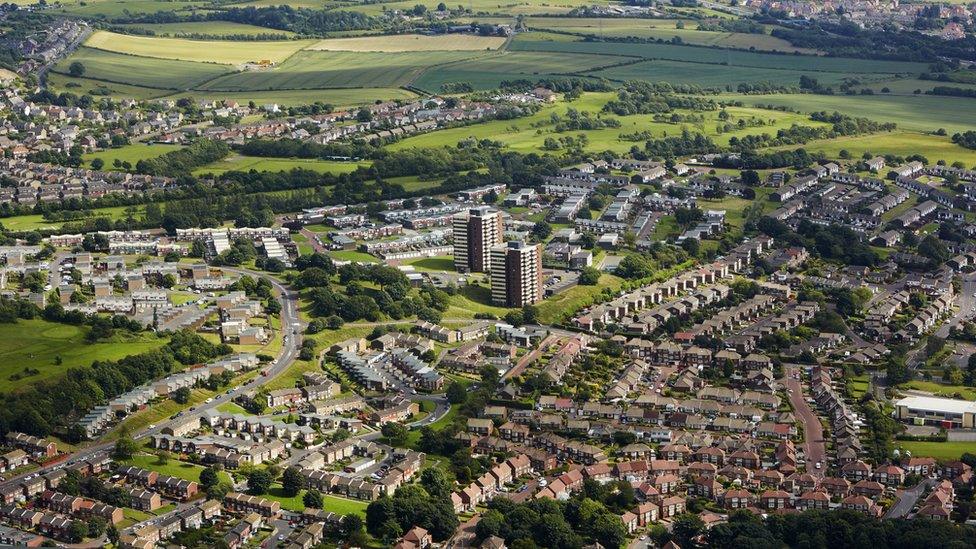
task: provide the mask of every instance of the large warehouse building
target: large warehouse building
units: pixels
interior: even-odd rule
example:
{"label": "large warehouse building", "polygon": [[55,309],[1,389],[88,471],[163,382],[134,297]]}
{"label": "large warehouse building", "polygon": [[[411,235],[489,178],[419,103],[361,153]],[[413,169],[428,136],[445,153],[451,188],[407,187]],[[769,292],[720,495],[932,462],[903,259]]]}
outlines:
{"label": "large warehouse building", "polygon": [[896,402],[896,419],[920,425],[933,425],[945,428],[976,428],[976,402],[935,397],[909,396]]}

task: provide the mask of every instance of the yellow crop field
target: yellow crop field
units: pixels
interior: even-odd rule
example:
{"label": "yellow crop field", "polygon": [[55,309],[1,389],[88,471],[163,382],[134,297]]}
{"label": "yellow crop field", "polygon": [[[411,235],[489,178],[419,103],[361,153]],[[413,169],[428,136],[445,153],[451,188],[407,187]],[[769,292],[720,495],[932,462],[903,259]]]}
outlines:
{"label": "yellow crop field", "polygon": [[400,52],[423,51],[476,51],[501,48],[506,39],[502,37],[490,37],[455,34],[429,36],[412,34],[390,35],[332,39],[322,40],[306,48],[312,50],[368,52]]}
{"label": "yellow crop field", "polygon": [[86,46],[108,51],[139,56],[233,65],[266,60],[275,63],[280,63],[296,52],[314,43],[314,40],[244,41],[197,40],[123,35],[104,31],[97,31],[85,42]]}

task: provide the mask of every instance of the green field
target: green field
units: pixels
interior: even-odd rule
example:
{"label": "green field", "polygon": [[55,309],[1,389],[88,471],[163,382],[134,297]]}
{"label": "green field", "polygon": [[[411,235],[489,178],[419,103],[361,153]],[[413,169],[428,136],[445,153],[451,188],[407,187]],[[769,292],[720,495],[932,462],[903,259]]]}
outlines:
{"label": "green field", "polygon": [[[705,87],[722,88],[727,84],[767,82],[780,85],[798,85],[801,76],[811,74],[807,71],[720,65],[705,65],[681,61],[663,60],[655,60],[614,67],[588,74],[621,82],[632,80],[641,80],[655,82],[671,82],[693,84]],[[827,85],[837,85],[843,78],[851,76],[849,73],[825,72],[817,74],[818,80]]]}
{"label": "green field", "polygon": [[71,15],[86,17],[102,17],[111,18],[125,15],[152,14],[162,11],[169,12],[177,12],[185,10],[191,10],[206,5],[208,2],[181,0],[177,1],[169,0],[95,0],[77,1],[67,0],[59,11]]}
{"label": "green field", "polygon": [[163,36],[178,37],[188,35],[239,36],[253,36],[273,34],[285,37],[294,36],[293,32],[245,24],[222,21],[207,21],[201,22],[163,23],[151,24],[131,24],[121,25],[122,28],[153,33],[157,36]]}
{"label": "green field", "polygon": [[922,391],[930,392],[938,396],[949,398],[962,398],[968,400],[976,400],[976,389],[966,386],[962,386],[946,385],[930,381],[914,380],[902,385],[902,386],[911,389]]}
{"label": "green field", "polygon": [[[84,339],[87,328],[83,327],[49,322],[39,319],[21,320],[11,324],[0,324],[0,391],[7,391],[60,374],[71,367],[88,366],[97,360],[115,360],[160,347],[167,341],[148,334],[129,339],[87,344]],[[23,372],[25,368],[36,369],[39,373],[16,379],[10,377]],[[62,365],[55,364],[57,357],[61,357]]]}
{"label": "green field", "polygon": [[198,40],[123,35],[104,31],[97,31],[84,42],[87,47],[124,54],[146,57],[232,65],[267,60],[279,64],[297,51],[315,42],[304,40],[248,41]]}
{"label": "green field", "polygon": [[67,74],[68,66],[74,62],[81,62],[85,68],[85,77],[90,79],[164,90],[179,90],[188,89],[231,71],[230,67],[215,64],[142,57],[109,52],[86,47],[81,47],[69,57],[55,65],[54,71]]}
{"label": "green field", "polygon": [[[554,0],[550,2],[525,1],[523,0],[499,2],[498,0],[470,0],[460,5],[477,14],[533,15],[546,14],[563,14],[581,6],[602,5],[608,4],[607,0]],[[347,11],[356,11],[379,17],[384,11],[399,10],[409,10],[415,6],[416,2],[409,0],[375,3],[353,3],[336,9]],[[258,0],[265,5],[277,5],[280,0]],[[309,3],[313,0],[298,0]],[[246,5],[254,5],[252,2]]]}
{"label": "green field", "polygon": [[338,107],[371,103],[378,100],[409,100],[418,96],[407,90],[396,88],[338,88],[336,89],[301,90],[256,90],[244,92],[211,92],[196,90],[168,96],[173,99],[184,97],[191,97],[195,99],[211,99],[232,100],[244,103],[252,101],[259,105],[273,102],[285,106],[292,106],[308,104],[316,102],[331,104]]}
{"label": "green field", "polygon": [[361,163],[332,161],[308,159],[262,158],[233,155],[222,160],[194,170],[194,174],[200,175],[209,173],[217,175],[230,171],[285,171],[298,168],[316,171],[322,173],[330,173],[337,174],[354,172],[359,166],[369,166],[368,162]]}
{"label": "green field", "polygon": [[367,52],[397,52],[420,51],[475,51],[500,48],[506,40],[501,37],[490,37],[455,34],[428,35],[408,34],[401,35],[387,35],[326,39],[309,46],[309,50]]}
{"label": "green field", "polygon": [[87,153],[83,157],[86,166],[90,167],[91,161],[98,157],[104,161],[104,170],[112,170],[114,161],[117,159],[120,161],[128,161],[134,166],[139,160],[154,158],[173,151],[179,150],[183,147],[179,145],[159,144],[131,144],[115,149],[109,149],[92,153]]}
{"label": "green field", "polygon": [[976,125],[976,110],[972,99],[964,98],[928,96],[909,96],[873,95],[869,96],[825,95],[781,95],[741,96],[734,97],[748,104],[765,104],[790,107],[806,112],[811,112],[824,110],[841,112],[853,116],[863,116],[879,122],[894,122],[902,129],[927,132],[944,127],[950,134],[971,129]]}
{"label": "green field", "polygon": [[433,64],[460,60],[480,54],[469,52],[416,52],[394,53],[300,51],[279,66],[270,70],[237,73],[216,79],[203,85],[200,89],[210,91],[230,91],[341,88],[373,88],[396,87],[406,85],[427,67]]}
{"label": "green field", "polygon": [[910,451],[913,456],[926,457],[932,457],[938,460],[945,461],[957,460],[965,453],[972,453],[976,452],[976,442],[932,442],[898,441],[894,442],[895,448],[899,448],[904,451]]}
{"label": "green field", "polygon": [[477,89],[488,89],[497,87],[501,81],[523,78],[533,80],[545,75],[565,75],[582,73],[617,63],[627,62],[628,58],[610,55],[595,55],[567,53],[505,52],[497,55],[487,55],[477,59],[442,65],[429,69],[414,82],[415,87],[432,92],[439,92],[443,83],[456,82],[467,82]]}
{"label": "green field", "polygon": [[88,94],[94,96],[107,95],[117,99],[128,98],[138,100],[145,100],[157,98],[172,93],[172,90],[167,90],[129,85],[86,78],[77,78],[64,74],[49,72],[47,80],[49,89],[56,93],[70,92],[77,94]]}
{"label": "green field", "polygon": [[[333,496],[335,495],[322,494],[324,510],[334,512],[342,515],[353,514],[364,516],[368,503],[343,497]],[[282,509],[296,512],[300,512],[305,509],[303,498],[305,491],[303,490],[296,496],[291,497],[285,496],[280,485],[274,485],[264,497],[268,499],[280,502]]]}

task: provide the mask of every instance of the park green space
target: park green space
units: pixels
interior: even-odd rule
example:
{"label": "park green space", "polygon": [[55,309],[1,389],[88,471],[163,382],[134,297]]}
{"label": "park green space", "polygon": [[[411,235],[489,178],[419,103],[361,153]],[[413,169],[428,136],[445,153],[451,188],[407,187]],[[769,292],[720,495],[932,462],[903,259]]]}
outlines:
{"label": "park green space", "polygon": [[477,313],[490,313],[500,318],[509,312],[508,308],[491,305],[491,291],[489,287],[484,285],[467,285],[459,288],[455,295],[450,296],[448,309],[444,314],[444,318],[455,319],[473,319]]}
{"label": "park green space", "polygon": [[[8,391],[62,374],[69,368],[90,366],[94,361],[116,360],[160,347],[166,343],[166,339],[147,334],[90,344],[85,341],[86,327],[55,323],[39,319],[30,319],[8,324],[0,324],[0,391]],[[36,369],[39,373],[18,379],[11,379],[12,375],[22,372],[25,368]],[[57,357],[61,358],[61,364],[56,364]]]}
{"label": "park green space", "polygon": [[276,63],[280,63],[298,51],[315,42],[310,40],[243,41],[199,40],[124,35],[105,31],[96,31],[85,42],[86,47],[135,56],[232,65],[266,60]]}
{"label": "park green space", "polygon": [[[334,512],[341,515],[356,514],[364,516],[368,504],[365,502],[326,494],[322,494],[324,510]],[[285,495],[282,488],[279,484],[275,484],[271,488],[268,493],[262,496],[267,499],[277,501],[281,504],[282,509],[295,512],[302,512],[305,508],[303,501],[305,490],[300,491],[296,496],[289,497]]]}
{"label": "park green space", "polygon": [[602,274],[597,285],[591,286],[578,285],[545,300],[538,305],[538,314],[539,322],[547,324],[558,322],[563,320],[574,312],[590,305],[594,302],[594,298],[606,288],[612,288],[615,292],[623,285],[623,279],[609,274]]}
{"label": "park green space", "polygon": [[110,52],[81,46],[69,57],[58,62],[53,69],[56,73],[68,74],[70,65],[75,62],[81,62],[85,69],[84,76],[88,79],[162,90],[179,90],[188,89],[231,71],[231,67],[216,64],[143,57]]}
{"label": "park green space", "polygon": [[232,155],[224,159],[193,170],[196,175],[207,174],[222,174],[228,171],[265,171],[269,172],[286,171],[297,168],[316,171],[316,172],[337,174],[353,172],[361,166],[369,166],[368,162],[346,162],[311,159],[271,158],[247,157],[238,155]]}

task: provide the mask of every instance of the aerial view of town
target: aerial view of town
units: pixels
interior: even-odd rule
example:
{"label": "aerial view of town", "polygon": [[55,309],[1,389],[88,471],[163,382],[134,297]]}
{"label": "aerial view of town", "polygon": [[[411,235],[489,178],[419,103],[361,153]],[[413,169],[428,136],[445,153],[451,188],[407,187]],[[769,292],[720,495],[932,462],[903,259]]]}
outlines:
{"label": "aerial view of town", "polygon": [[962,549],[976,547],[976,7],[972,0],[274,0],[10,0],[0,7],[0,547],[376,549]]}

